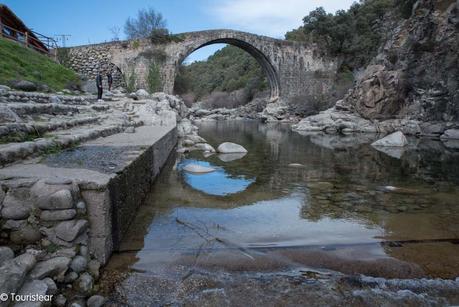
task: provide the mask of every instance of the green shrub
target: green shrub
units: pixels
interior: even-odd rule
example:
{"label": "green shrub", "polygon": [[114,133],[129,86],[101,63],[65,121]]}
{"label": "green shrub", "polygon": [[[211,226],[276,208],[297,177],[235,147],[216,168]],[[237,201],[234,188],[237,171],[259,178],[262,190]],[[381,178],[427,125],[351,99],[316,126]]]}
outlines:
{"label": "green shrub", "polygon": [[153,93],[161,90],[161,84],[160,71],[157,65],[153,62],[152,62],[149,67],[148,73],[147,80],[148,89],[150,93]]}
{"label": "green shrub", "polygon": [[132,69],[129,73],[125,74],[124,75],[126,87],[127,91],[130,92],[130,93],[135,91],[136,89],[136,77],[134,69]]}

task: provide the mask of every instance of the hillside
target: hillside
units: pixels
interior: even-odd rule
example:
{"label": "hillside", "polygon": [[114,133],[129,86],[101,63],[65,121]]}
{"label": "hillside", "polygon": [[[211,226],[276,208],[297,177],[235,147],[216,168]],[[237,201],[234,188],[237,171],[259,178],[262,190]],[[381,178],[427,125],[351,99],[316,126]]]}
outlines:
{"label": "hillside", "polygon": [[30,49],[24,47],[14,42],[0,38],[0,84],[4,84],[8,85],[12,80],[25,80],[34,82],[34,83],[47,85],[51,89],[57,91],[65,88],[74,86],[79,83],[79,79],[76,73],[55,62],[51,59]]}
{"label": "hillside", "polygon": [[196,99],[201,99],[212,93],[219,92],[225,92],[230,93],[242,89],[249,94],[248,97],[251,98],[255,92],[261,91],[267,88],[267,81],[261,67],[251,55],[239,48],[234,46],[228,45],[209,57],[207,61],[202,61],[182,66],[176,80],[175,90],[177,94],[181,94],[192,93]]}

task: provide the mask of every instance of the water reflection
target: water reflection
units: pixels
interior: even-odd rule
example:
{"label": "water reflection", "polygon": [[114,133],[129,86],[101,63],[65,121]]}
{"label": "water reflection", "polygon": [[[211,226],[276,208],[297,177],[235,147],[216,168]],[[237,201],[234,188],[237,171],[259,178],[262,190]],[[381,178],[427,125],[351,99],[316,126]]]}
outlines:
{"label": "water reflection", "polygon": [[[255,181],[255,179],[247,179],[244,175],[232,176],[225,171],[221,166],[220,168],[216,168],[216,171],[203,174],[197,174],[186,172],[182,172],[185,182],[192,188],[210,195],[224,196],[241,192],[247,189],[247,187]],[[190,159],[185,159],[178,164],[177,169],[180,171],[188,165],[194,164],[209,168],[215,168],[215,166],[208,162]]]}
{"label": "water reflection", "polygon": [[[412,139],[402,155],[387,154],[372,148],[369,144],[378,136],[360,135],[341,137],[320,134],[302,135],[290,131],[289,127],[236,122],[207,122],[201,124],[200,133],[213,147],[224,141],[239,143],[248,149],[248,154],[240,159],[223,159],[218,155],[204,157],[198,151],[180,157],[177,171],[170,169],[163,172],[122,244],[123,250],[136,250],[137,260],[129,259],[129,266],[137,269],[167,272],[190,266],[216,270],[257,271],[269,271],[304,265],[329,268],[349,273],[396,277],[428,276],[453,278],[459,275],[459,201],[459,151],[447,148],[440,142],[423,139]],[[180,170],[187,162],[218,168],[216,172],[203,175],[184,174]],[[293,162],[302,167],[289,167]]]}

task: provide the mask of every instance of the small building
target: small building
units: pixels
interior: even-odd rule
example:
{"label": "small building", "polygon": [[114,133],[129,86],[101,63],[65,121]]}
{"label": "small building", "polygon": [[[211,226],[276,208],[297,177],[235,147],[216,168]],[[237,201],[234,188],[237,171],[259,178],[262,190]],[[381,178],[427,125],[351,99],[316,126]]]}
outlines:
{"label": "small building", "polygon": [[31,30],[26,26],[22,20],[15,15],[14,12],[5,5],[0,3],[0,37],[16,41],[20,43],[41,53],[50,54],[50,49],[57,47],[56,42],[51,38],[40,34]]}

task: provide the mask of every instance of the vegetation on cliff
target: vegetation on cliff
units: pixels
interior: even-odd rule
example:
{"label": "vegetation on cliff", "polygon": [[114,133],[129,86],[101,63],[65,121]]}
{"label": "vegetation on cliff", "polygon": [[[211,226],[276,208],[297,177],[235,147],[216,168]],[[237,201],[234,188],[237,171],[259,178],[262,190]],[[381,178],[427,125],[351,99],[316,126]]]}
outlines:
{"label": "vegetation on cliff", "polygon": [[331,56],[341,56],[343,60],[342,70],[352,70],[365,67],[376,54],[381,45],[385,30],[383,25],[384,17],[390,10],[396,19],[408,18],[411,14],[412,7],[416,1],[414,0],[361,0],[352,5],[347,11],[343,10],[339,10],[334,14],[328,13],[321,7],[310,12],[303,20],[303,25],[297,29],[287,32],[285,39],[315,43],[328,52]]}
{"label": "vegetation on cliff", "polygon": [[55,62],[50,58],[35,51],[24,47],[15,42],[0,38],[0,84],[4,84],[8,85],[12,80],[25,80],[40,84],[44,84],[54,90],[60,90],[79,83],[79,78],[76,73]]}

